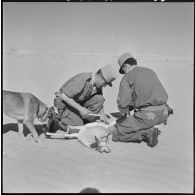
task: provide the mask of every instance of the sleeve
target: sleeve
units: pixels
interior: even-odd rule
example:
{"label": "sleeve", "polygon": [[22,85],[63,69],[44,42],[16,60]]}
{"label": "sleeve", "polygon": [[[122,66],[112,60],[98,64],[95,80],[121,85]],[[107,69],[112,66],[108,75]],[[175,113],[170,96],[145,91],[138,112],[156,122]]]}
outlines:
{"label": "sleeve", "polygon": [[71,98],[73,98],[83,91],[84,87],[85,87],[86,81],[85,77],[82,73],[80,74],[79,74],[73,77],[66,82],[60,89],[60,91],[64,93],[66,95]]}
{"label": "sleeve", "polygon": [[134,104],[132,98],[133,92],[132,85],[133,87],[133,82],[131,82],[125,78],[124,77],[121,81],[120,85],[119,90],[117,101],[118,108],[121,113],[126,113],[132,110],[133,110],[134,106]]}
{"label": "sleeve", "polygon": [[97,90],[97,94],[102,95],[103,95],[103,89],[102,88],[98,88]]}

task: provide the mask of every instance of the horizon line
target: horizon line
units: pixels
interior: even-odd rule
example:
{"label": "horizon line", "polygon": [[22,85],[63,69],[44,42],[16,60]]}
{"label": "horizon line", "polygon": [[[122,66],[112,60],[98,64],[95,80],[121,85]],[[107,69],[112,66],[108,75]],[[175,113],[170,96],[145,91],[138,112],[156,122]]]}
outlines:
{"label": "horizon line", "polygon": [[[119,56],[122,54],[116,53],[72,53],[74,52],[70,53],[64,52],[66,53],[58,52],[37,52],[26,50],[11,51],[7,50],[3,50],[3,55],[5,55],[18,54],[20,58],[21,57],[33,56],[44,55],[50,55],[48,56],[54,57],[61,56],[59,57],[66,56]],[[139,55],[134,55],[136,59],[137,58],[154,59],[163,59],[167,60],[174,59],[189,59],[193,60],[193,56],[188,55],[184,56],[163,56],[155,54],[141,54]]]}

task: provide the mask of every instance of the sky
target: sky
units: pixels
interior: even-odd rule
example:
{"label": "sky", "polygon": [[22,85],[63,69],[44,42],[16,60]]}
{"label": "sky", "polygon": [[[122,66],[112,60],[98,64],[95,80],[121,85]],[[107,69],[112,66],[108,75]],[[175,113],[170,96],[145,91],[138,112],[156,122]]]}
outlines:
{"label": "sky", "polygon": [[3,47],[5,51],[24,51],[62,53],[91,53],[118,54],[126,51],[130,51],[136,55],[149,55],[172,56],[193,56],[193,47],[194,21],[193,17],[194,11],[193,3],[118,3],[95,3],[39,2],[3,2]]}

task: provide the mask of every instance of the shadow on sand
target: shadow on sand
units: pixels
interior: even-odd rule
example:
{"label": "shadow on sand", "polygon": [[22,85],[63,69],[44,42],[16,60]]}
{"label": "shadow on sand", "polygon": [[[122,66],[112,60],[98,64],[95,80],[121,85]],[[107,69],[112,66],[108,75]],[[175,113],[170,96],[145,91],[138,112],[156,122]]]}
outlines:
{"label": "shadow on sand", "polygon": [[93,188],[88,187],[80,191],[80,193],[100,193],[100,191],[98,190],[99,189]]}
{"label": "shadow on sand", "polygon": [[[18,132],[18,124],[16,123],[7,123],[9,124],[4,124],[3,127],[3,134],[4,134],[10,131],[17,132]],[[38,124],[36,125],[34,125],[36,130],[38,134],[39,135],[43,133],[44,129],[44,125]],[[30,133],[30,132],[26,126],[24,125],[23,124],[23,128],[24,136],[25,136]]]}

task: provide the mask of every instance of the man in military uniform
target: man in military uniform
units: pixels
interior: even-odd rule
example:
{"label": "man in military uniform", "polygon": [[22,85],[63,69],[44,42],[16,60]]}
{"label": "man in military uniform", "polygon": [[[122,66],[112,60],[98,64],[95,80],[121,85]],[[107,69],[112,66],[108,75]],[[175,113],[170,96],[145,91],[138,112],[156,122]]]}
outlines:
{"label": "man in military uniform", "polygon": [[[121,120],[117,125],[112,137],[112,141],[129,142],[135,142],[139,143],[143,141],[147,143],[148,146],[153,147],[157,145],[158,141],[158,136],[160,131],[156,128],[153,128],[154,126],[162,123],[166,124],[167,119],[170,113],[173,113],[173,110],[167,105],[168,95],[165,89],[154,71],[148,68],[144,67],[138,66],[136,60],[131,53],[125,53],[119,57],[118,61],[119,67],[120,65],[119,73],[124,74],[124,76],[121,81],[120,84],[117,102],[118,108],[120,112],[126,116]],[[134,114],[131,116],[128,114],[134,109]]]}
{"label": "man in military uniform", "polygon": [[100,114],[100,119],[105,122],[107,121],[106,114],[105,116],[104,111],[103,104],[105,100],[103,96],[103,92],[102,88],[108,85],[112,87],[112,83],[116,78],[116,74],[110,64],[108,64],[99,69],[95,74],[88,72],[80,73],[74,76],[64,83],[60,89],[56,94],[54,101],[54,105],[58,111],[58,124],[61,129],[66,130],[67,125],[79,126],[85,124],[85,123],[94,121],[97,117],[89,115],[92,113],[95,114]]}

